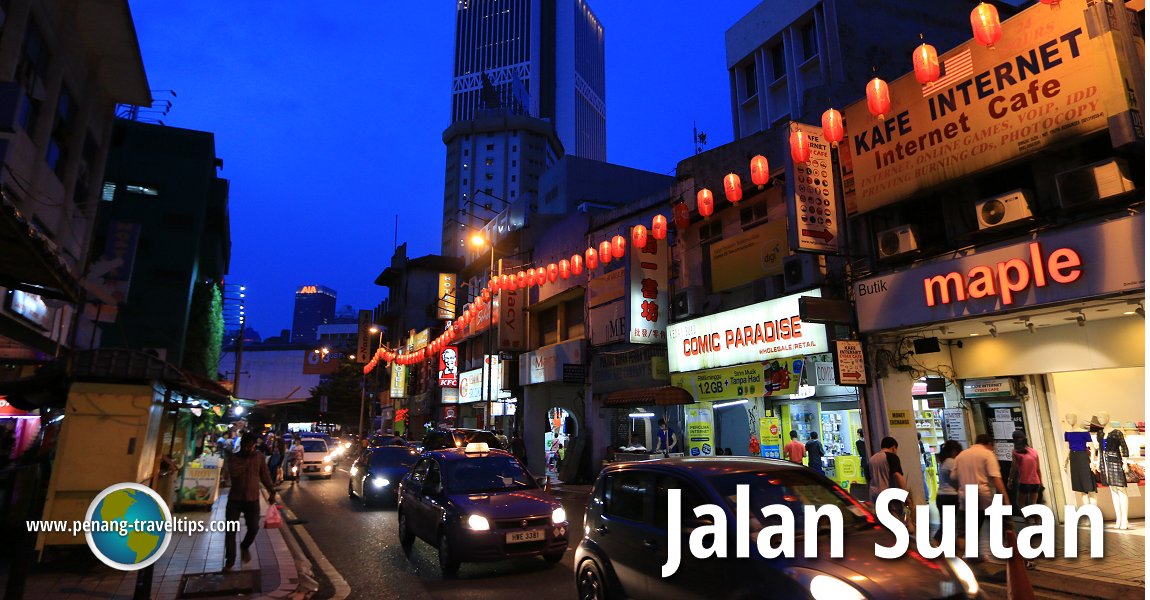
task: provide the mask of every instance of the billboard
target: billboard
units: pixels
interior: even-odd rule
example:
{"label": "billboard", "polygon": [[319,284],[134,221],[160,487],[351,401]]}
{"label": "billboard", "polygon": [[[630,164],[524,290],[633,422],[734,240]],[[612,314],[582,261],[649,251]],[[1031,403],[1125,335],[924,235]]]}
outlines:
{"label": "billboard", "polygon": [[459,386],[458,361],[458,350],[456,346],[446,346],[439,352],[438,369],[438,379],[440,387],[455,388]]}
{"label": "billboard", "polygon": [[438,278],[437,311],[437,318],[441,320],[451,320],[455,318],[456,303],[455,294],[456,275],[452,273],[440,273]]}
{"label": "billboard", "polygon": [[831,145],[823,139],[822,126],[818,127],[795,122],[790,125],[791,130],[802,131],[809,141],[810,155],[805,163],[791,163],[794,176],[787,179],[793,203],[788,212],[796,242],[793,247],[800,251],[827,253],[838,253],[840,242],[838,216],[838,191],[832,166]]}
{"label": "billboard", "polygon": [[782,273],[784,258],[787,254],[788,243],[787,236],[787,221],[780,219],[762,225],[737,235],[710,244],[711,278],[712,291],[717,292],[740,286],[764,277]]}

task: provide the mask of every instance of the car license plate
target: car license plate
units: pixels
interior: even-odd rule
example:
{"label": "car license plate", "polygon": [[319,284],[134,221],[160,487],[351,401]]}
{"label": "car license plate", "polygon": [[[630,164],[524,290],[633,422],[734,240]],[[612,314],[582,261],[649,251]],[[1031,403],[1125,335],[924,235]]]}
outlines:
{"label": "car license plate", "polygon": [[543,540],[545,537],[545,532],[539,528],[534,530],[506,533],[506,539],[507,543],[517,543]]}
{"label": "car license plate", "polygon": [[315,472],[319,471],[319,467],[311,466],[307,466],[309,467],[305,467],[304,471],[307,472]]}

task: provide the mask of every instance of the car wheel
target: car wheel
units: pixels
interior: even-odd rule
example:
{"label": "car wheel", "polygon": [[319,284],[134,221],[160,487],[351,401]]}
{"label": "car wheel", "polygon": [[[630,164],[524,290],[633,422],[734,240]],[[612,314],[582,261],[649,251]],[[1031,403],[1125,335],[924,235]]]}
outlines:
{"label": "car wheel", "polygon": [[405,553],[409,554],[416,538],[411,530],[406,516],[401,510],[398,515],[398,531],[400,544]]}
{"label": "car wheel", "polygon": [[548,554],[543,555],[543,558],[550,564],[558,564],[562,559],[565,553],[561,552],[560,553]]}
{"label": "car wheel", "polygon": [[577,587],[579,600],[612,600],[617,597],[610,589],[600,569],[593,560],[585,560],[580,566],[577,572]]}
{"label": "car wheel", "polygon": [[455,576],[458,571],[460,566],[460,562],[455,556],[446,532],[441,532],[438,545],[438,556],[441,573],[444,578],[449,578]]}
{"label": "car wheel", "polygon": [[361,496],[363,503],[365,507],[370,507],[376,504],[372,497],[369,486],[369,482],[365,479],[362,486],[363,492]]}
{"label": "car wheel", "polygon": [[350,497],[354,497],[354,493],[351,481],[349,479],[348,488],[348,496]]}

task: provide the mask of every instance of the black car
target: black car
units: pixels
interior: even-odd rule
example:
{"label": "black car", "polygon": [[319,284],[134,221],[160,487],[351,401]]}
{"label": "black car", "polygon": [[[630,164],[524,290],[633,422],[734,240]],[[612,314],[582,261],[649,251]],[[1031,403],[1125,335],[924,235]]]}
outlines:
{"label": "black car", "polygon": [[408,442],[403,438],[395,435],[379,434],[381,435],[375,435],[370,438],[368,444],[368,448],[374,448],[392,446],[409,446]]}
{"label": "black car", "polygon": [[493,432],[483,430],[460,428],[437,428],[428,432],[423,441],[423,451],[428,451],[451,448],[463,448],[472,443],[482,443],[487,444],[489,448],[507,450]]}
{"label": "black car", "polygon": [[407,474],[418,459],[418,453],[413,449],[406,446],[388,446],[376,448],[370,448],[355,461],[349,470],[348,496],[359,496],[366,506],[382,501],[395,502],[400,480]]}
{"label": "black car", "polygon": [[564,508],[556,498],[540,488],[532,476],[515,457],[505,451],[489,449],[486,444],[474,443],[467,447],[445,449],[423,453],[411,472],[401,480],[397,513],[400,542],[405,552],[409,552],[416,539],[423,539],[438,549],[440,569],[444,577],[450,577],[457,571],[461,562],[497,561],[509,558],[541,556],[551,563],[559,562],[567,548],[569,526]]}
{"label": "black car", "polygon": [[[827,600],[906,598],[955,600],[979,596],[978,584],[970,568],[960,559],[926,559],[914,552],[897,559],[875,559],[875,543],[891,546],[894,534],[877,526],[877,517],[827,478],[801,465],[775,460],[738,457],[676,458],[608,465],[600,474],[591,495],[584,522],[585,536],[575,552],[574,569],[580,599],[621,598],[762,598]],[[828,536],[819,535],[817,558],[804,558],[804,506],[836,507],[843,519],[843,558],[830,558]],[[695,558],[687,545],[692,529],[716,523],[709,517],[696,517],[693,508],[705,504],[715,505],[723,511],[727,526],[727,558]],[[757,550],[758,533],[782,525],[782,517],[765,518],[759,509],[772,505],[789,508],[794,517],[794,558],[764,558]],[[736,503],[738,485],[748,485],[748,498],[749,558],[735,558],[737,534]],[[668,494],[671,489],[681,489],[680,528],[668,537]],[[669,543],[681,543],[677,570],[663,578],[663,564],[668,563]]]}

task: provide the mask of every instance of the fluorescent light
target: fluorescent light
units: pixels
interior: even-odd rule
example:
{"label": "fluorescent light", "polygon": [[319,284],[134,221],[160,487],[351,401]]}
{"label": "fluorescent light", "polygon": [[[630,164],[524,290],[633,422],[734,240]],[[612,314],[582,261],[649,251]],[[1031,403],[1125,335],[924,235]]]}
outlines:
{"label": "fluorescent light", "polygon": [[650,418],[656,416],[651,412],[636,412],[634,413],[630,413],[628,417],[635,418]]}
{"label": "fluorescent light", "polygon": [[713,409],[717,409],[730,406],[744,404],[748,404],[748,399],[743,399],[732,401],[727,402],[717,403],[712,406]]}

